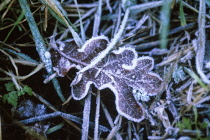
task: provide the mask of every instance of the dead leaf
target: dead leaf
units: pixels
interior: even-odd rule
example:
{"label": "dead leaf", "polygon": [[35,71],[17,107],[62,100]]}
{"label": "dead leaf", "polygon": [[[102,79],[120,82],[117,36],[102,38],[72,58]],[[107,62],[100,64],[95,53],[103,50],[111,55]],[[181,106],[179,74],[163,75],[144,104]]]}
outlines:
{"label": "dead leaf", "polygon": [[[140,102],[136,101],[133,95],[133,91],[136,90],[140,91],[145,94],[152,96],[156,95],[162,82],[160,76],[150,71],[154,68],[154,62],[153,58],[147,56],[138,58],[138,56],[134,48],[128,47],[123,47],[113,51],[108,54],[98,63],[94,67],[87,70],[81,73],[78,72],[77,75],[71,84],[71,92],[74,99],[77,100],[83,99],[87,94],[89,90],[91,84],[95,84],[93,85],[100,90],[107,88],[111,89],[115,95],[116,99],[116,107],[118,112],[130,120],[137,122],[139,122],[144,119],[144,109]],[[54,69],[58,74],[60,76],[64,76],[73,66],[79,70],[88,65],[104,50],[109,42],[107,38],[103,36],[99,36],[91,39],[86,42],[82,49],[78,50],[79,49],[74,42],[66,42],[62,49],[57,48],[51,51],[53,66],[54,64]]]}

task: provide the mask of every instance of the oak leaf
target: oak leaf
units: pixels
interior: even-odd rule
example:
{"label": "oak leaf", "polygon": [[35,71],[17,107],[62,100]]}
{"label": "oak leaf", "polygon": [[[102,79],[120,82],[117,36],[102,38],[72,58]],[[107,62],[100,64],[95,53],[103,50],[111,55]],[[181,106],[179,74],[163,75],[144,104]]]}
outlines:
{"label": "oak leaf", "polygon": [[[87,94],[89,90],[91,84],[95,84],[93,85],[100,90],[108,88],[115,94],[116,100],[115,102],[117,110],[121,115],[132,121],[139,122],[145,118],[144,108],[140,102],[135,99],[133,91],[140,91],[145,94],[151,96],[156,95],[162,82],[162,80],[158,74],[151,72],[154,66],[154,62],[153,58],[147,56],[143,57],[138,57],[137,53],[134,48],[128,47],[124,47],[113,51],[106,55],[106,57],[102,59],[93,67],[81,73],[79,71],[71,84],[71,92],[74,99],[77,100],[83,99]],[[99,54],[103,52],[109,42],[105,36],[99,36],[93,38],[89,40],[84,44],[82,48],[78,48],[75,42],[64,42],[64,44],[57,48],[55,47],[51,51],[51,58],[54,66],[54,70],[58,73],[59,76],[63,76],[73,67],[80,70],[91,63]]]}

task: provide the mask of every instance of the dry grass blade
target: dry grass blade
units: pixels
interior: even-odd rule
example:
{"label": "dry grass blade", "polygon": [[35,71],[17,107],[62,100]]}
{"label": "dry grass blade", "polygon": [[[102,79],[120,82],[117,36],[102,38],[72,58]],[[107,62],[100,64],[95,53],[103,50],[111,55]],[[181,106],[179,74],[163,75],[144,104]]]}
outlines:
{"label": "dry grass blade", "polygon": [[72,28],[72,25],[67,17],[65,10],[63,10],[63,9],[60,5],[60,3],[56,0],[53,1],[49,0],[41,0],[43,4],[46,4],[49,8],[50,9],[52,14],[62,23],[68,27],[72,34],[77,44],[77,45],[81,47],[83,44],[83,42],[77,33],[75,31],[73,26]]}

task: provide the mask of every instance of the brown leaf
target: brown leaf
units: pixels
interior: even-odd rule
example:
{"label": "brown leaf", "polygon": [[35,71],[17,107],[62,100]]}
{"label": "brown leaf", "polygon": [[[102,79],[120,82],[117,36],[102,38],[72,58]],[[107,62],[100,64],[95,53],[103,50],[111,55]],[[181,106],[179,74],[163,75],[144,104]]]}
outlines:
{"label": "brown leaf", "polygon": [[[91,84],[93,84],[100,90],[107,88],[112,90],[116,97],[116,106],[117,110],[120,114],[133,121],[140,122],[144,117],[144,109],[142,105],[134,98],[133,93],[134,90],[138,90],[147,95],[152,96],[156,95],[161,84],[162,80],[159,76],[151,71],[154,65],[153,58],[149,57],[142,57],[138,58],[137,54],[134,48],[126,47],[128,48],[120,48],[119,50],[115,50],[110,53],[103,59],[92,68],[89,69],[82,73],[78,73],[77,75],[71,84],[71,92],[74,99],[79,100],[85,97],[89,90]],[[62,51],[58,50],[51,52],[53,54],[52,60],[55,65],[54,69],[57,71],[60,76],[63,76],[70,68],[74,67],[79,70],[84,67],[91,63],[98,54],[102,52],[106,47],[108,43],[108,39],[103,36],[99,36],[91,39],[86,42],[84,46],[80,49],[76,47],[75,43],[67,43]]]}

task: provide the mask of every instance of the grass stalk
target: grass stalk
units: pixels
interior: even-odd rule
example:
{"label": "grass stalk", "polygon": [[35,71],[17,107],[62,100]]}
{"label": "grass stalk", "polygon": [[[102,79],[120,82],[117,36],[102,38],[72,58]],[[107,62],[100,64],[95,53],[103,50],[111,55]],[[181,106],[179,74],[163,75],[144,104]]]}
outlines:
{"label": "grass stalk", "polygon": [[[44,41],[41,35],[34,19],[28,4],[27,1],[28,0],[19,0],[20,5],[22,9],[25,13],[25,18],[26,18],[28,23],[33,36],[36,47],[36,49],[38,53],[40,58],[45,65],[45,67],[49,75],[51,75],[53,73],[52,68],[52,63],[50,57],[47,57],[47,55],[45,55],[47,51],[47,49]],[[56,91],[62,102],[66,101],[62,93],[59,83],[55,77],[52,81]]]}
{"label": "grass stalk", "polygon": [[162,49],[166,49],[168,41],[167,40],[169,29],[170,16],[171,2],[173,1],[169,0],[164,0],[164,3],[161,10],[161,14],[160,17],[162,22],[161,24],[161,28],[160,35],[161,41],[160,48]]}

